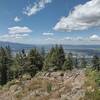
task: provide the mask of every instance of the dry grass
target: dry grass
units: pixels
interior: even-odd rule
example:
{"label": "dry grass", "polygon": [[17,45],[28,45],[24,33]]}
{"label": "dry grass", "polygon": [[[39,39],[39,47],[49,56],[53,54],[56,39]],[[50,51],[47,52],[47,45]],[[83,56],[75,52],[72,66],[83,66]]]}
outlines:
{"label": "dry grass", "polygon": [[[6,87],[7,88],[6,93],[8,90],[8,94],[7,97],[10,98],[11,98],[11,95],[14,99],[11,100],[61,100],[62,93],[63,94],[70,93],[72,90],[73,86],[72,85],[73,79],[75,76],[73,75],[72,77],[72,74],[68,76],[70,76],[73,78],[67,78],[66,79],[67,75],[64,80],[63,77],[65,76],[60,76],[60,74],[59,74],[60,72],[57,72],[57,75],[56,72],[52,73],[53,75],[49,76],[51,77],[39,75],[35,77],[28,80],[24,78],[24,81],[23,79],[15,81],[13,81],[7,84]],[[5,92],[4,95],[6,95]],[[7,99],[10,100],[12,99]],[[6,100],[5,98],[4,100]]]}

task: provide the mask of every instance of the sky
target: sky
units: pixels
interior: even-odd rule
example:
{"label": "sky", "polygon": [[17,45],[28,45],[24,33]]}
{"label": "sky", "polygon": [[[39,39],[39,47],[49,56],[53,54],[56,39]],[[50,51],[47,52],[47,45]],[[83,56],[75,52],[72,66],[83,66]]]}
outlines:
{"label": "sky", "polygon": [[100,44],[100,0],[0,0],[0,41],[4,41],[21,43],[30,44],[76,44]]}

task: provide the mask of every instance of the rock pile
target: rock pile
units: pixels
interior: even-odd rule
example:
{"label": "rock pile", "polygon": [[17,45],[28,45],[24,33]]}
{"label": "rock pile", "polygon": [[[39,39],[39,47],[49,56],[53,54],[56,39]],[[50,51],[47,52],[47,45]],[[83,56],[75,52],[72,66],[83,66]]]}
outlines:
{"label": "rock pile", "polygon": [[69,71],[65,72],[63,71],[51,72],[39,72],[34,78],[27,80],[24,79],[24,81],[20,81],[20,82],[15,84],[11,86],[10,86],[8,90],[1,90],[0,95],[0,100],[80,100],[83,96],[84,98],[85,92],[84,85],[85,79],[84,70],[80,70],[74,69],[73,71]]}

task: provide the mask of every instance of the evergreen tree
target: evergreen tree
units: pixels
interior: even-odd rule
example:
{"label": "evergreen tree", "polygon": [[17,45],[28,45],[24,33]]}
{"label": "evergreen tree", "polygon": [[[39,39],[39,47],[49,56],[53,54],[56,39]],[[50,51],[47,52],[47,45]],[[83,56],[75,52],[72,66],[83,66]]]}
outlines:
{"label": "evergreen tree", "polygon": [[81,60],[80,64],[81,62],[81,68],[86,68],[87,63],[84,57],[82,57]]}
{"label": "evergreen tree", "polygon": [[44,67],[43,65],[45,71],[46,70],[47,70],[53,66],[52,61],[51,63],[51,58],[54,51],[54,47],[53,46],[46,56],[44,62]]}
{"label": "evergreen tree", "polygon": [[6,54],[7,58],[7,70],[8,68],[7,73],[7,81],[13,80],[12,79],[12,75],[11,66],[13,65],[13,61],[12,52],[10,46],[6,46],[5,49]]}
{"label": "evergreen tree", "polygon": [[63,70],[72,70],[73,68],[73,57],[72,53],[69,53],[67,58],[62,67]]}
{"label": "evergreen tree", "polygon": [[7,83],[7,72],[8,68],[7,67],[7,60],[8,62],[6,52],[4,48],[2,46],[0,49],[0,67],[1,81],[1,85],[3,85]]}
{"label": "evergreen tree", "polygon": [[75,68],[78,68],[79,67],[78,58],[76,57],[75,56],[74,63]]}
{"label": "evergreen tree", "polygon": [[[27,61],[28,63],[28,58],[24,49],[22,51],[16,54],[15,62],[14,65],[16,65],[16,71],[18,72],[15,72],[19,74],[17,76],[21,75],[19,76],[21,76],[26,73],[27,65],[28,67]],[[15,76],[16,76],[16,75],[15,74]]]}
{"label": "evergreen tree", "polygon": [[16,54],[16,59],[18,63],[20,66],[24,66],[26,59],[26,54],[24,48],[22,51]]}
{"label": "evergreen tree", "polygon": [[28,61],[28,58],[24,49],[21,51],[20,58],[21,56],[21,62],[22,70],[22,74],[24,74],[25,73]]}
{"label": "evergreen tree", "polygon": [[2,46],[0,49],[0,71],[1,81],[1,85],[5,84],[6,82],[11,80],[11,67],[13,63],[13,59],[12,61],[13,57],[12,59],[12,54],[11,50],[9,46],[8,46],[4,48]]}
{"label": "evergreen tree", "polygon": [[65,61],[65,53],[63,48],[62,45],[60,45],[59,50],[59,64],[61,65],[59,65],[61,68],[64,63]]}
{"label": "evergreen tree", "polygon": [[28,64],[27,71],[32,75],[30,76],[34,76],[36,72],[42,70],[43,65],[43,61],[41,56],[39,52],[38,52],[36,48],[31,50],[30,51],[28,55]]}
{"label": "evergreen tree", "polygon": [[41,48],[41,53],[40,53],[43,60],[44,62],[45,58],[45,54],[46,55],[44,47]]}
{"label": "evergreen tree", "polygon": [[92,60],[93,66],[94,69],[99,70],[100,70],[100,58],[96,55],[94,55]]}
{"label": "evergreen tree", "polygon": [[57,46],[53,47],[52,47],[46,58],[44,62],[44,67],[46,70],[49,69],[53,69],[60,70],[61,69],[63,64],[65,60],[65,54],[63,49],[62,46],[55,45]]}

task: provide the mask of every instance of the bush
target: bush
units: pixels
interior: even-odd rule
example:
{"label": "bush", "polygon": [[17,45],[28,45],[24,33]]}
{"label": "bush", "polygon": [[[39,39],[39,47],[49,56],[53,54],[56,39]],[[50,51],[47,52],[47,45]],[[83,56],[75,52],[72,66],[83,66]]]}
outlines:
{"label": "bush", "polygon": [[53,84],[49,83],[47,85],[47,91],[49,94],[52,90],[52,85]]}
{"label": "bush", "polygon": [[96,71],[97,70],[87,69],[86,71],[86,75],[87,79],[85,83],[86,88],[86,92],[85,95],[84,100],[100,100],[100,72]]}

